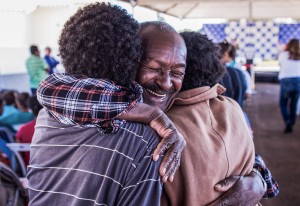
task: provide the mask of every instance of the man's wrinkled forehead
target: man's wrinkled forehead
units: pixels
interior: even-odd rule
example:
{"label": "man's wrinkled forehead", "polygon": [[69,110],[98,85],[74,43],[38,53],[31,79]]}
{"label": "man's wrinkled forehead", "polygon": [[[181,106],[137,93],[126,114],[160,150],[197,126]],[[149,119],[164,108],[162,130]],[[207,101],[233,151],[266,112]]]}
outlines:
{"label": "man's wrinkled forehead", "polygon": [[162,30],[157,26],[150,25],[142,30],[140,34],[142,38],[144,50],[146,52],[146,56],[149,51],[158,53],[163,54],[170,51],[163,50],[164,45],[168,45],[168,46],[172,45],[174,51],[176,51],[179,55],[185,59],[187,51],[186,48],[184,41],[180,35],[176,32],[164,30]]}

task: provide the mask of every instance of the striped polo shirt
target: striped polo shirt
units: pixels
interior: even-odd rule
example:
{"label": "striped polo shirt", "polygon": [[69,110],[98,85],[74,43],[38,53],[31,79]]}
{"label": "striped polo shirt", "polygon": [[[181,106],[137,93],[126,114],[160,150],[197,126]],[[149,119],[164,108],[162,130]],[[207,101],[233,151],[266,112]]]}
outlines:
{"label": "striped polo shirt", "polygon": [[30,84],[30,88],[37,88],[40,82],[48,76],[47,71],[44,69],[48,68],[48,66],[44,60],[38,56],[32,55],[27,59],[26,63],[26,67],[29,75]]}
{"label": "striped polo shirt", "polygon": [[79,206],[102,205],[160,205],[160,199],[162,188],[162,183],[158,172],[161,160],[161,158],[156,163],[152,159],[152,154],[160,140],[156,133],[149,126],[137,123],[128,122],[123,126],[114,134],[100,134],[96,128],[83,128],[76,126],[65,125],[56,121],[43,109],[38,116],[31,148],[30,164],[28,167],[28,171],[30,202],[30,206],[65,205]]}

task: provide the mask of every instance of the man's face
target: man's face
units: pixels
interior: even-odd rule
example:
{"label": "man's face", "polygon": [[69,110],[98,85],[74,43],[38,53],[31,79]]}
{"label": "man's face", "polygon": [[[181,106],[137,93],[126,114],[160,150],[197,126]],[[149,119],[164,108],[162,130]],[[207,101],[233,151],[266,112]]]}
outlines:
{"label": "man's face", "polygon": [[221,63],[224,64],[225,64],[232,61],[232,60],[229,55],[228,52],[225,52],[222,57],[221,59]]}
{"label": "man's face", "polygon": [[185,71],[186,51],[186,47],[184,41],[178,34],[174,34],[170,32],[162,31],[155,27],[149,26],[141,33],[143,37],[143,42],[145,46],[145,53],[140,66],[137,78],[137,82],[143,86],[143,96],[144,102],[152,106],[156,106],[164,111],[172,100],[178,93],[181,89]]}
{"label": "man's face", "polygon": [[50,55],[51,53],[51,51],[50,50],[46,48],[45,51],[45,55]]}
{"label": "man's face", "polygon": [[39,57],[40,55],[40,51],[38,50],[34,52],[34,55]]}

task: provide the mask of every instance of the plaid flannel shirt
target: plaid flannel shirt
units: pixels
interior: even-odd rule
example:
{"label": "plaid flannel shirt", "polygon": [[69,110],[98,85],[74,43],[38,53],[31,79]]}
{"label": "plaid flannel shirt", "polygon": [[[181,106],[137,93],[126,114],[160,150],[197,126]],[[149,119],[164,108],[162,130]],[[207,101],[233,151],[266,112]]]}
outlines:
{"label": "plaid flannel shirt", "polygon": [[[116,85],[113,82],[100,79],[89,78],[78,75],[68,75],[56,73],[51,75],[43,81],[41,83],[37,91],[38,99],[42,106],[46,108],[48,113],[57,120],[65,124],[78,125],[82,125],[88,127],[99,127],[101,133],[108,133],[117,130],[125,121],[114,119],[119,115],[128,111],[135,106],[138,102],[142,102],[142,87],[136,83],[132,83],[129,89],[127,88]],[[267,190],[263,197],[266,198],[271,198],[276,196],[279,192],[279,187],[272,177],[271,173],[266,166],[262,158],[256,154],[254,168],[260,172],[267,184]]]}
{"label": "plaid flannel shirt", "polygon": [[278,183],[274,180],[270,171],[266,166],[264,161],[263,161],[262,157],[256,154],[255,157],[255,159],[254,168],[258,170],[259,171],[266,182],[267,186],[267,190],[263,197],[264,198],[268,199],[277,196],[279,193],[279,187]]}
{"label": "plaid flannel shirt", "polygon": [[68,75],[60,73],[56,73],[51,75],[41,82],[37,91],[37,98],[41,105],[46,108],[48,113],[58,121],[70,125],[79,125],[87,127],[98,127],[101,133],[110,133],[115,131],[126,121],[117,119],[115,118],[119,115],[127,112],[139,102],[142,102],[142,87],[138,84],[134,82],[128,88],[116,85],[114,82],[101,79],[90,78],[80,75]]}

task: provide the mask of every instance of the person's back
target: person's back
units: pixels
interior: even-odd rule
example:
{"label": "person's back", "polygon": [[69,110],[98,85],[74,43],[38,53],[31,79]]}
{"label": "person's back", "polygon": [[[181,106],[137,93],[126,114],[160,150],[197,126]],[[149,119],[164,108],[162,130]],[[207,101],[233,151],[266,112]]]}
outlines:
{"label": "person's back", "polygon": [[254,148],[252,139],[247,127],[243,114],[237,103],[233,100],[227,97],[219,95],[225,90],[222,86],[218,85],[211,88],[207,87],[202,87],[192,90],[188,90],[180,93],[176,99],[172,107],[167,114],[185,138],[187,144],[182,156],[181,165],[176,176],[172,184],[165,184],[164,188],[168,195],[172,206],[178,205],[187,205],[191,206],[196,205],[205,205],[212,202],[223,194],[214,190],[214,185],[224,178],[234,175],[245,175],[250,173],[254,162]]}
{"label": "person's back", "polygon": [[[96,124],[86,125],[71,124],[59,122],[60,115],[56,115],[55,111],[52,112],[41,110],[37,118],[30,154],[30,162],[28,174],[30,199],[30,205],[116,205],[159,205],[162,188],[162,183],[159,171],[161,160],[159,155],[154,155],[160,161],[154,161],[152,155],[160,139],[156,133],[149,126],[122,121],[117,118],[108,119],[109,114],[105,113],[104,119],[108,120],[106,124],[100,125]],[[59,50],[63,63],[70,80],[72,75],[82,76],[86,78],[100,78],[125,87],[129,87],[136,75],[138,65],[141,55],[141,40],[139,36],[139,24],[125,10],[117,6],[106,3],[94,3],[79,9],[65,24],[59,39]],[[121,99],[116,95],[110,93],[99,101],[110,108],[109,112],[118,114]],[[83,103],[74,96],[67,97],[71,103],[70,108],[76,108],[74,102]],[[93,109],[98,105],[94,105],[85,118],[90,119],[93,115]],[[39,87],[38,95],[42,93],[43,89]],[[88,93],[86,98],[91,98],[92,93]],[[55,102],[54,98],[49,98],[49,102]],[[110,101],[106,105],[106,96]],[[92,89],[97,85],[90,85]]]}
{"label": "person's back", "polygon": [[[215,201],[225,193],[215,191],[214,187],[217,183],[227,177],[234,175],[246,175],[250,173],[253,167],[254,159],[254,145],[242,111],[238,104],[230,98],[220,95],[226,90],[220,85],[215,85],[222,76],[224,72],[224,68],[218,60],[217,50],[211,41],[204,36],[194,32],[183,32],[181,34],[185,41],[188,53],[187,58],[187,65],[185,77],[181,91],[169,107],[167,114],[185,138],[187,145],[183,152],[180,166],[172,184],[166,183],[164,186],[164,194],[162,200],[162,205],[183,206],[193,206],[206,205]],[[199,53],[204,55],[199,58]]]}
{"label": "person's back", "polygon": [[[151,160],[151,155],[156,146],[159,142],[159,139],[153,130],[148,127],[148,126],[136,123],[127,123],[114,134],[100,134],[96,128],[82,128],[62,124],[56,121],[52,118],[42,109],[37,119],[36,128],[32,144],[30,163],[28,175],[30,192],[30,205],[64,205],[66,204],[74,206],[79,205],[159,205],[162,183],[158,172],[160,161],[155,162]],[[144,192],[151,188],[151,193]],[[69,138],[65,138],[66,134]]]}
{"label": "person's back", "polygon": [[[251,87],[251,85],[247,85],[246,77],[241,69],[237,69],[235,64],[233,60],[234,60],[236,53],[235,47],[232,44],[228,43],[226,40],[218,44],[220,48],[221,55],[222,55],[220,59],[221,63],[226,67],[226,71],[220,82],[226,89],[225,93],[222,95],[224,95],[233,99],[237,101],[240,106],[243,107],[243,103],[246,96],[247,87]],[[229,63],[233,63],[234,64],[229,64]]]}
{"label": "person's back", "polygon": [[231,67],[226,67],[226,72],[222,78],[220,82],[220,84],[224,86],[226,89],[225,93],[222,95],[224,95],[233,99],[238,102],[238,104],[242,107],[243,107],[244,99],[245,99],[246,89],[247,87],[245,78],[242,71]]}

